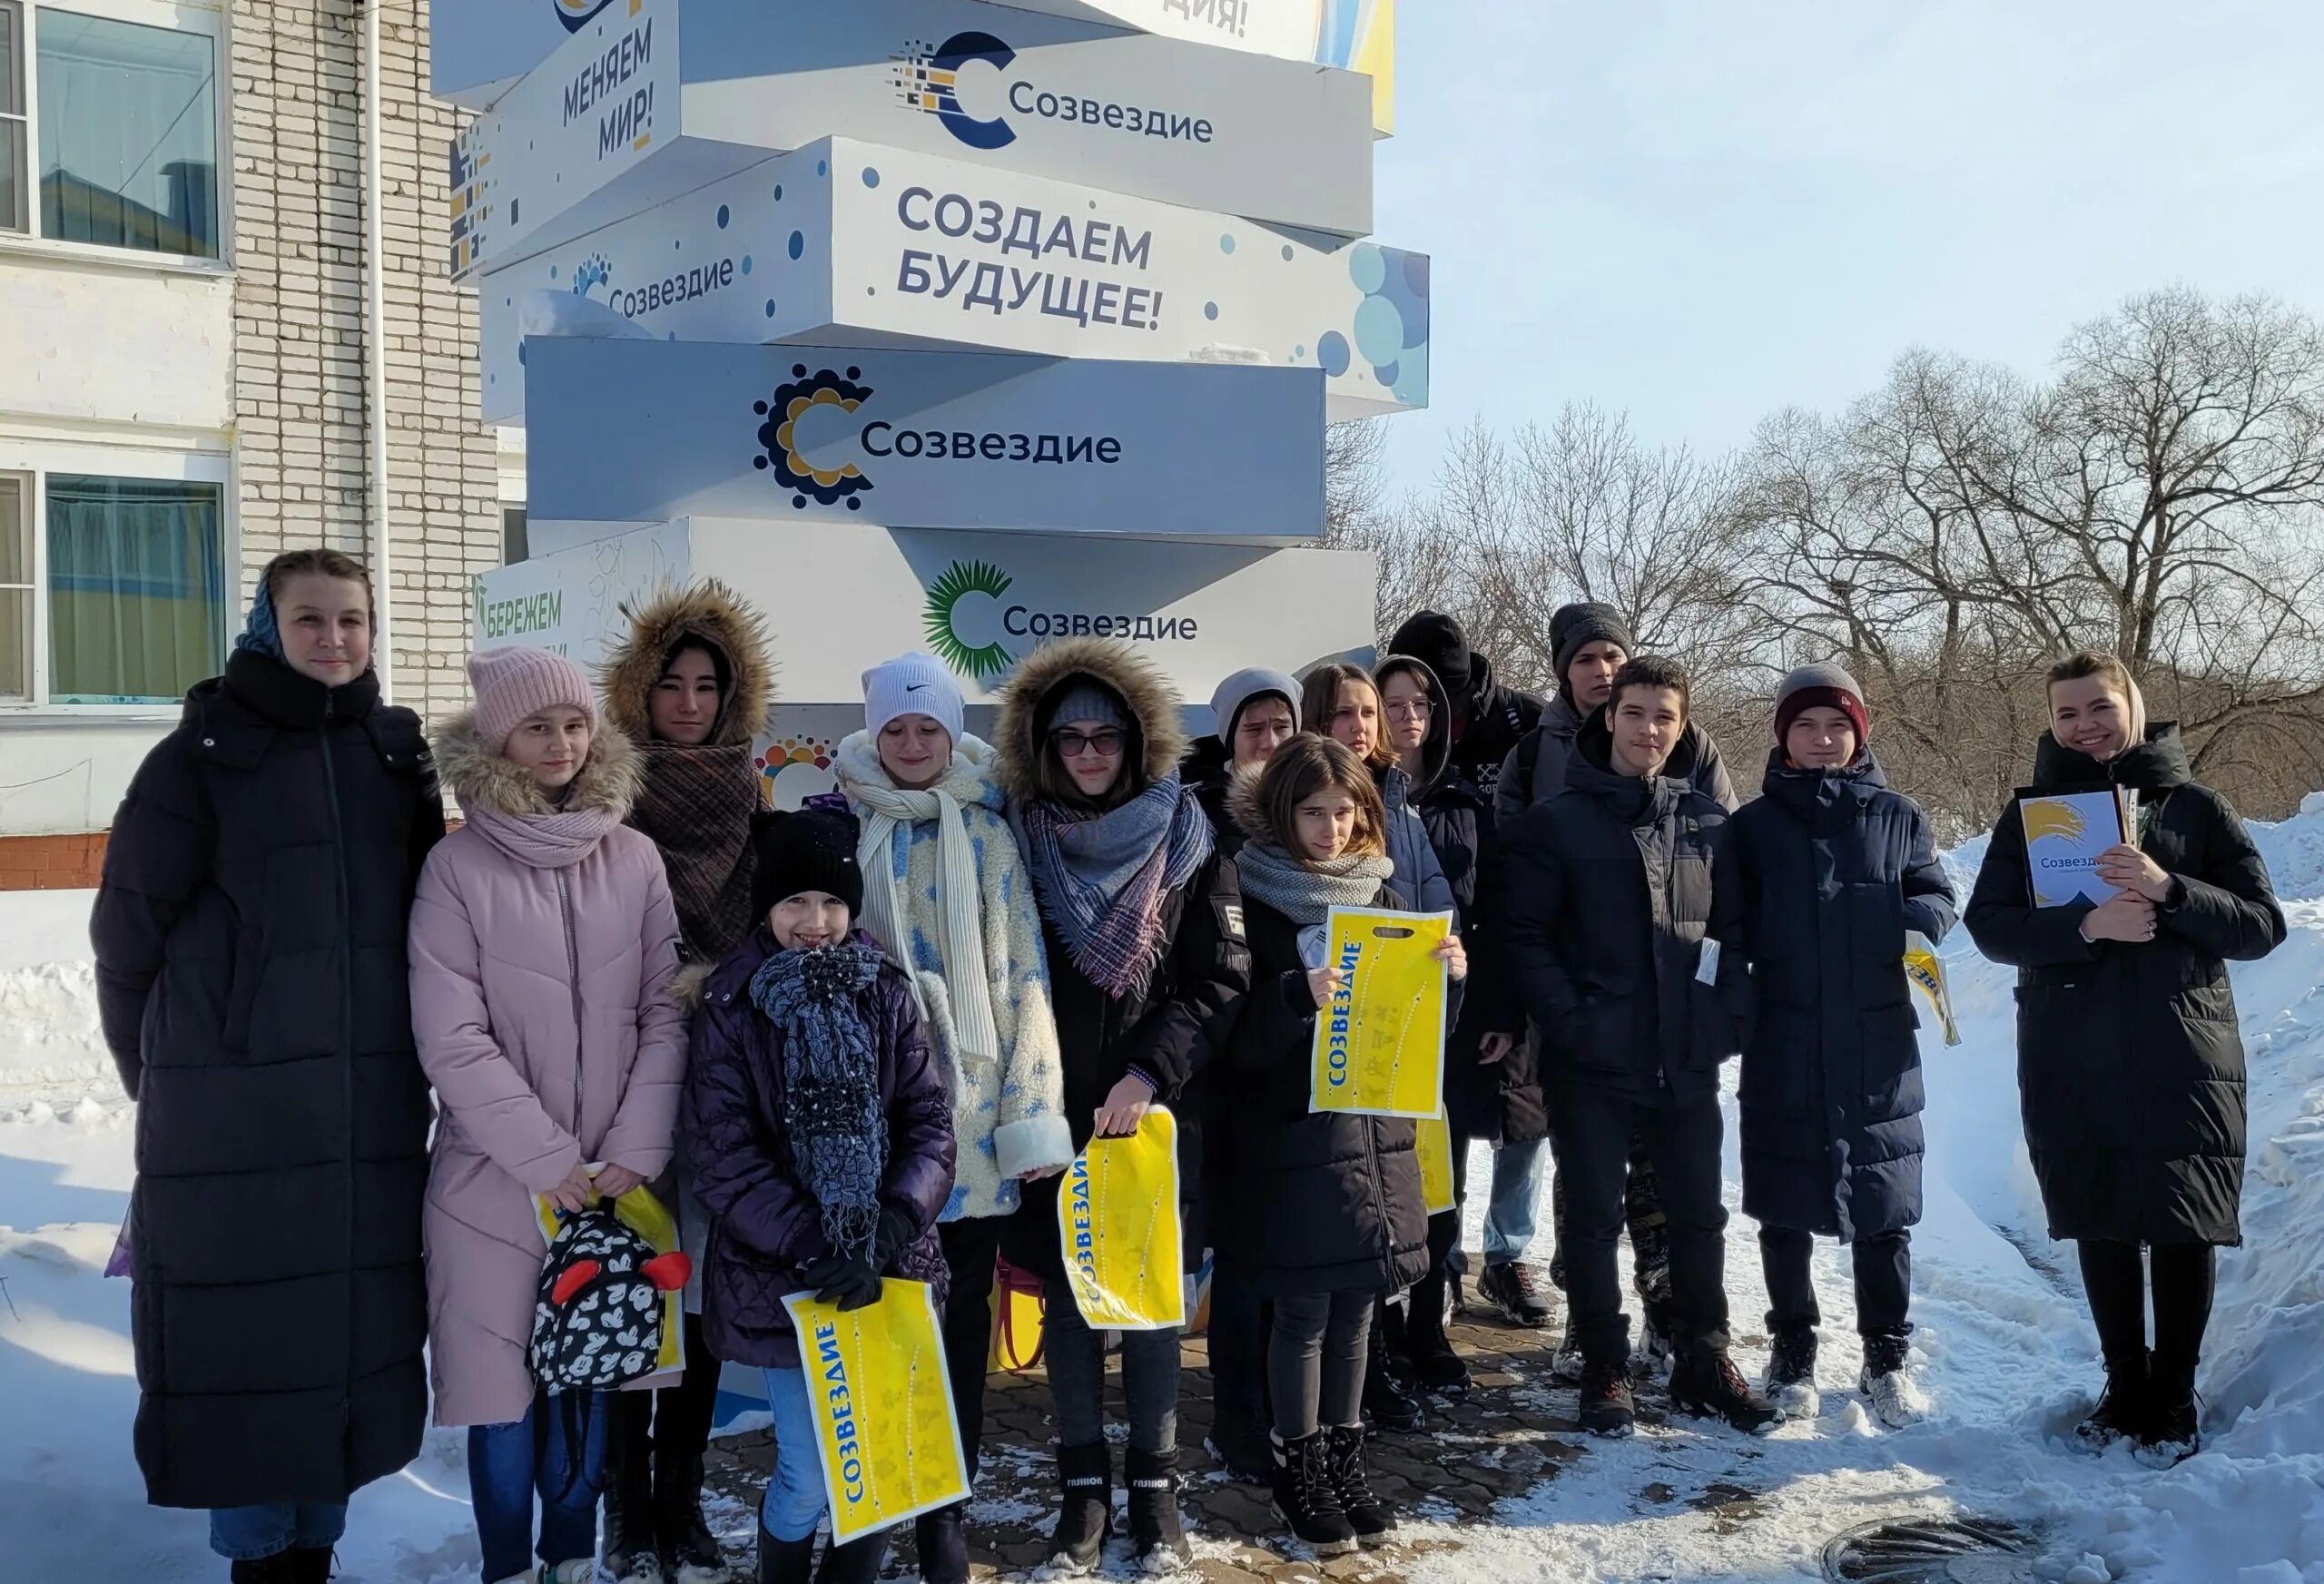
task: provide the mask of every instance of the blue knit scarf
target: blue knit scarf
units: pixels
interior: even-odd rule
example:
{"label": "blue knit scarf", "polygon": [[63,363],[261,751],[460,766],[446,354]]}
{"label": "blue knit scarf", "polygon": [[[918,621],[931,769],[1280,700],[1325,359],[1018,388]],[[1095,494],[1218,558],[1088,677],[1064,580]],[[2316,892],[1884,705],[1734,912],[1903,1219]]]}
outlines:
{"label": "blue knit scarf", "polygon": [[862,1002],[885,959],[876,947],[851,943],[822,949],[782,950],[766,959],[751,979],[750,998],[780,1035],[784,1082],[783,1117],[798,1179],[819,1204],[825,1238],[834,1251],[852,1257],[869,1251],[876,1231],[888,1143],[872,1030]]}
{"label": "blue knit scarf", "polygon": [[236,638],[233,647],[237,650],[249,650],[262,654],[279,661],[286,659],[281,644],[277,615],[269,589],[262,578],[246,616],[245,629]]}

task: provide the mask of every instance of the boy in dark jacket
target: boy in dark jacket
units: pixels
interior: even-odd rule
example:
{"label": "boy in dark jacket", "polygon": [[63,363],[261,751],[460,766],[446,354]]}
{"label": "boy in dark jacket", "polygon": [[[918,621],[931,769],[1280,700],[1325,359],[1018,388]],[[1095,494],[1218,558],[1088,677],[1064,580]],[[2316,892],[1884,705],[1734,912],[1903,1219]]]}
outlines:
{"label": "boy in dark jacket", "polygon": [[1808,1268],[1815,1233],[1850,1244],[1864,1363],[1858,1382],[1882,1422],[1899,1428],[1925,1417],[1927,1403],[1904,1368],[1909,1333],[1909,1230],[1920,1216],[1924,1098],[1915,1015],[1902,963],[1907,930],[1937,943],[1955,922],[1954,902],[1925,813],[1910,798],[1889,789],[1868,744],[1869,723],[1860,687],[1837,664],[1797,669],[1779,686],[1763,798],[1736,813],[1717,886],[1743,899],[1739,954],[1750,966],[1755,1016],[1744,1053],[1740,1085],[1744,1210],[1759,1221],[1772,1348],[1765,1389],[1787,1412],[1815,1417],[1817,1304]]}
{"label": "boy in dark jacket", "polygon": [[1585,726],[1566,767],[1567,787],[1507,831],[1505,949],[1522,1007],[1538,1029],[1550,1115],[1567,1193],[1567,1270],[1572,1323],[1585,1357],[1580,1420],[1593,1433],[1626,1435],[1635,1422],[1616,1256],[1631,1137],[1641,1136],[1655,1164],[1669,1225],[1675,1362],[1670,1385],[1673,1405],[1758,1432],[1781,1422],[1781,1412],[1749,1389],[1728,1354],[1718,1065],[1736,1051],[1741,965],[1721,961],[1720,943],[1735,934],[1734,901],[1713,889],[1713,864],[1727,836],[1728,812],[1691,786],[1661,774],[1686,726],[1689,681],[1675,662],[1642,656],[1617,674],[1610,704]]}
{"label": "boy in dark jacket", "polygon": [[[754,837],[753,910],[763,922],[712,974],[695,1027],[682,1121],[700,1197],[716,1216],[704,1274],[705,1338],[716,1358],[764,1368],[780,1444],[761,1513],[759,1579],[806,1584],[825,1494],[798,1342],[783,1296],[804,1290],[850,1309],[878,1302],[885,1274],[931,1284],[940,1309],[948,1269],[934,1226],[951,1189],[956,1153],[950,1106],[903,971],[854,925],[863,895],[854,820],[843,814],[813,809],[777,818]],[[820,1576],[830,1584],[869,1584],[882,1565],[884,1533],[832,1549]]]}

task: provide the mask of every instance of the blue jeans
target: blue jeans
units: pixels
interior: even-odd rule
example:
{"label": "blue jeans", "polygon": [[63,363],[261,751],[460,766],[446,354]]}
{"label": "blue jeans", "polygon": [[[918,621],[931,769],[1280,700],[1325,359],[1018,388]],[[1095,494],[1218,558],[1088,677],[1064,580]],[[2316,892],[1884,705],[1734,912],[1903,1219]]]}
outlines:
{"label": "blue jeans", "polygon": [[566,1397],[539,1395],[523,1420],[505,1424],[471,1426],[469,1432],[468,1473],[487,1584],[525,1574],[534,1558],[534,1496],[540,1498],[537,1556],[545,1567],[596,1556],[596,1506],[603,1482],[607,1436],[614,1412],[608,1392],[589,1393],[579,1406],[586,1425],[577,1460],[567,1456]]}
{"label": "blue jeans", "polygon": [[346,1503],[285,1503],[212,1510],[211,1513],[211,1546],[215,1554],[231,1560],[259,1560],[292,1550],[330,1550],[346,1530]]}
{"label": "blue jeans", "polygon": [[777,1462],[765,1488],[760,1518],[763,1528],[779,1540],[793,1541],[813,1536],[826,1507],[826,1492],[818,1448],[819,1432],[812,1416],[806,1381],[801,1368],[768,1368],[764,1372],[774,1423]]}
{"label": "blue jeans", "polygon": [[1546,1139],[1499,1146],[1493,1151],[1491,1198],[1483,1232],[1484,1255],[1488,1265],[1519,1261],[1525,1255],[1536,1233],[1537,1209],[1548,1154]]}

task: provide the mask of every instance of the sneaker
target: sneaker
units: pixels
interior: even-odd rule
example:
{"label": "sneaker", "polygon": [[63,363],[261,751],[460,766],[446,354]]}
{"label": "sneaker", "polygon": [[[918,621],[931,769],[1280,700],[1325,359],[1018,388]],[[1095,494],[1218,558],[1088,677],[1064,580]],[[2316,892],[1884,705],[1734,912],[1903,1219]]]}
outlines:
{"label": "sneaker", "polygon": [[1818,1348],[1817,1334],[1810,1328],[1777,1331],[1772,1342],[1768,1363],[1763,1381],[1765,1395],[1783,1410],[1787,1417],[1812,1419],[1820,1415],[1820,1396],[1814,1375]]}
{"label": "sneaker", "polygon": [[2143,1353],[2136,1359],[2107,1365],[2107,1383],[2093,1412],[2074,1429],[2075,1440],[2088,1451],[2101,1451],[2121,1441],[2142,1439],[2149,1429],[2150,1412],[2149,1361]]}
{"label": "sneaker", "polygon": [[1538,1275],[1521,1262],[1512,1261],[1487,1264],[1479,1284],[1479,1296],[1487,1306],[1497,1310],[1512,1323],[1527,1329],[1538,1329],[1547,1325],[1552,1313]]}
{"label": "sneaker", "polygon": [[1325,1432],[1333,1485],[1348,1522],[1361,1545],[1380,1545],[1397,1525],[1391,1510],[1369,1486],[1364,1432],[1359,1427],[1335,1427]]}
{"label": "sneaker", "polygon": [[1738,1430],[1755,1434],[1769,1432],[1785,1421],[1784,1410],[1753,1391],[1725,1350],[1697,1346],[1675,1364],[1669,1386],[1672,1406],[1694,1416],[1720,1418]]}
{"label": "sneaker", "polygon": [[1579,1424],[1587,1432],[1605,1438],[1621,1438],[1633,1434],[1636,1420],[1634,1397],[1625,1370],[1611,1363],[1585,1363],[1579,1398]]}
{"label": "sneaker", "polygon": [[[1183,1529],[1177,1497],[1177,1452],[1157,1454],[1132,1448],[1127,1451],[1124,1471],[1129,1530],[1132,1538],[1132,1567],[1147,1573],[1172,1571],[1191,1563],[1194,1554]],[[923,1569],[923,1584],[935,1584]]]}
{"label": "sneaker", "polygon": [[1049,1566],[1068,1574],[1084,1574],[1094,1569],[1100,1559],[1111,1520],[1111,1458],[1109,1449],[1101,1441],[1088,1446],[1061,1448],[1059,1454],[1061,1509],[1050,1542]]}
{"label": "sneaker", "polygon": [[1633,1376],[1644,1380],[1658,1379],[1669,1371],[1676,1353],[1675,1333],[1667,1299],[1643,1299],[1642,1304],[1644,1317],[1639,1341],[1630,1361]]}
{"label": "sneaker", "polygon": [[1343,1507],[1333,1478],[1326,1438],[1320,1432],[1287,1443],[1277,1440],[1274,1448],[1276,1463],[1274,1496],[1274,1510],[1297,1540],[1320,1556],[1342,1556],[1357,1549],[1357,1535]]}
{"label": "sneaker", "polygon": [[1875,1372],[1868,1366],[1860,1373],[1858,1389],[1869,1401],[1874,1416],[1889,1429],[1905,1429],[1925,1421],[1931,1411],[1931,1403],[1913,1376],[1902,1368]]}
{"label": "sneaker", "polygon": [[1579,1384],[1585,1379],[1586,1368],[1584,1356],[1579,1339],[1570,1326],[1552,1357],[1551,1368],[1553,1378],[1561,1383]]}

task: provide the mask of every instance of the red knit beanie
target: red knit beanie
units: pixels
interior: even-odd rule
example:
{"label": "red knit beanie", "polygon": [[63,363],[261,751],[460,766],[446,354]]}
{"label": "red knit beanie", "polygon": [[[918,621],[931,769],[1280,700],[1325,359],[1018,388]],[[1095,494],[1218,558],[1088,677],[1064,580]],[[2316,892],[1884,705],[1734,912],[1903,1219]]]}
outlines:
{"label": "red knit beanie", "polygon": [[1868,741],[1870,727],[1860,688],[1849,673],[1835,663],[1802,667],[1787,675],[1777,691],[1774,730],[1779,745],[1787,745],[1788,730],[1799,715],[1809,708],[1824,707],[1842,710],[1856,730],[1859,749]]}

